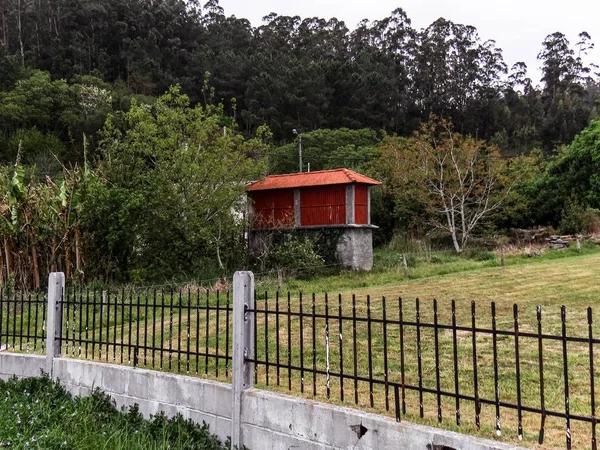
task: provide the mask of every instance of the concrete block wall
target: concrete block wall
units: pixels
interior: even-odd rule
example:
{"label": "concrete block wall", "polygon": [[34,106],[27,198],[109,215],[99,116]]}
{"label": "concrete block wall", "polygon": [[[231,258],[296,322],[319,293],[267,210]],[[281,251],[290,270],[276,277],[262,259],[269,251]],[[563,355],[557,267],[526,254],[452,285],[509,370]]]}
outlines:
{"label": "concrete block wall", "polygon": [[[407,422],[396,423],[394,419],[337,406],[256,389],[246,389],[242,397],[242,443],[251,450],[287,450],[291,449],[314,450],[336,449],[359,450],[436,450],[513,450],[517,447]],[[148,417],[161,411],[170,416],[180,413],[198,423],[206,422],[212,432],[224,440],[231,435],[232,417],[232,387],[227,384],[187,376],[67,358],[55,358],[52,365],[53,377],[58,379],[72,395],[88,395],[97,386],[113,398],[118,406],[128,406],[137,403],[143,415]],[[0,378],[39,376],[45,366],[45,357],[1,352],[0,357]]]}

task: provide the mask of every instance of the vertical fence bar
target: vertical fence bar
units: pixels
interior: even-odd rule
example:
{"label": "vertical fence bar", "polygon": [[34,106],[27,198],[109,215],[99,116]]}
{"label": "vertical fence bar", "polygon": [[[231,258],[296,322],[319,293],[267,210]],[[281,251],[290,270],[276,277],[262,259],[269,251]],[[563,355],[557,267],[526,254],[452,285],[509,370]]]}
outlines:
{"label": "vertical fence bar", "polygon": [[198,374],[199,372],[200,348],[200,320],[201,298],[201,289],[199,286],[197,289],[197,302],[195,310],[196,310],[196,356],[196,368],[195,373]]}
{"label": "vertical fence bar", "polygon": [[475,402],[475,414],[476,428],[478,432],[480,429],[480,419],[481,405],[479,399],[478,371],[477,360],[477,354],[476,331],[476,306],[473,300],[471,304],[472,328],[472,337],[473,371],[474,392]]}
{"label": "vertical fence bar", "polygon": [[456,423],[459,427],[461,422],[460,411],[459,377],[458,354],[457,326],[456,313],[456,303],[453,299],[451,303],[452,327],[453,353],[454,377],[455,401],[455,409]]}
{"label": "vertical fence bar", "polygon": [[389,374],[388,359],[387,336],[387,330],[388,326],[387,322],[386,299],[384,295],[382,298],[382,315],[383,337],[383,345],[384,367],[384,373],[385,405],[386,411],[389,411]]}
{"label": "vertical fence bar", "polygon": [[29,342],[31,334],[30,332],[31,324],[31,295],[29,292],[28,296],[27,307],[28,311],[27,316],[27,327],[26,346],[26,350],[29,351]]}
{"label": "vertical fence bar", "polygon": [[177,310],[178,314],[177,337],[177,368],[178,366],[177,372],[180,373],[181,371],[181,345],[182,323],[182,317],[183,313],[182,308],[182,290],[180,287],[178,290],[178,306]]}
{"label": "vertical fence bar", "polygon": [[140,336],[140,324],[141,326],[140,316],[141,300],[139,290],[136,296],[137,299],[136,304],[136,339],[134,359],[134,368],[139,364],[139,358]]}
{"label": "vertical fence bar", "polygon": [[439,345],[439,340],[438,317],[438,308],[437,301],[435,298],[433,301],[434,317],[434,340],[435,362],[436,389],[437,403],[437,415],[438,423],[442,423],[442,414],[440,377],[440,368]]}
{"label": "vertical fence bar", "polygon": [[[109,358],[110,348],[110,297],[110,291],[108,291],[107,296],[106,321],[106,361],[108,362]],[[117,345],[116,332],[114,336],[113,349],[113,353],[115,350]],[[116,314],[115,315],[115,325],[116,327],[117,319]],[[115,308],[115,314],[116,310]]]}
{"label": "vertical fence bar", "polygon": [[[169,371],[173,370],[172,369],[173,343],[173,289],[171,286],[170,291],[169,300],[169,340],[168,355],[169,359],[168,364]],[[131,344],[131,314],[129,320],[129,338],[128,343]],[[129,359],[131,347],[129,344],[128,351]],[[130,295],[130,306],[131,304],[131,293]]]}
{"label": "vertical fence bar", "polygon": [[[85,341],[86,339],[85,348],[85,359],[88,359],[88,355],[89,331],[89,308],[90,304],[89,297],[89,288],[87,288],[86,291],[86,313],[85,334]],[[36,309],[36,324],[37,322],[37,307]]]}
{"label": "vertical fence bar", "polygon": [[[34,328],[34,345],[33,349],[35,353],[37,349],[38,327],[38,315],[40,303],[39,298],[39,291],[35,298],[35,308],[34,323],[35,321]],[[1,315],[1,311],[0,314],[0,347],[1,345]],[[87,333],[86,335],[86,359],[87,357]],[[0,303],[0,312],[2,307],[1,301]],[[87,332],[87,325],[86,327],[86,334]]]}
{"label": "vertical fence bar", "polygon": [[225,355],[225,375],[227,379],[229,376],[229,370],[230,366],[229,359],[230,334],[230,327],[229,323],[230,319],[230,292],[229,289],[226,293],[226,332]]}
{"label": "vertical fence bar", "polygon": [[149,289],[147,288],[145,292],[144,313],[144,366],[147,367],[147,352],[148,344],[147,340],[148,334],[148,322],[149,300]]}
{"label": "vertical fence bar", "polygon": [[571,450],[571,437],[570,414],[569,389],[568,363],[567,350],[566,321],[566,307],[561,305],[562,345],[563,366],[564,374],[564,386],[565,408],[566,444],[568,450]]}
{"label": "vertical fence bar", "polygon": [[546,412],[545,405],[544,371],[543,352],[542,323],[542,305],[537,305],[537,319],[538,353],[539,372],[540,382],[540,399],[541,419],[540,430],[538,439],[539,445],[543,444],[545,431]]}
{"label": "vertical fence bar", "polygon": [[329,312],[328,295],[329,294],[325,293],[325,334],[326,356],[326,393],[328,400],[330,397],[331,392],[330,387],[330,359],[329,336]]}
{"label": "vertical fence bar", "polygon": [[[4,301],[4,294],[3,289],[0,289],[0,347],[2,347],[3,337],[3,330],[4,326],[3,321]],[[8,336],[8,327],[6,327],[6,332]],[[8,317],[8,313],[7,311],[7,315]],[[6,345],[8,346],[8,342]]]}
{"label": "vertical fence bar", "polygon": [[424,416],[423,391],[422,363],[421,344],[420,309],[420,302],[418,297],[415,302],[416,306],[416,333],[417,355],[418,382],[419,402],[419,415],[422,419]]}
{"label": "vertical fence bar", "polygon": [[209,296],[209,292],[207,289],[206,296],[206,303],[205,312],[206,316],[205,325],[205,375],[208,375],[209,357],[208,355],[209,351],[209,341],[210,331],[209,333],[210,321]]}
{"label": "vertical fence bar", "polygon": [[394,385],[394,396],[395,412],[395,416],[396,422],[400,422],[401,421],[400,410],[399,389],[398,385]]}
{"label": "vertical fence bar", "polygon": [[497,337],[496,308],[495,301],[491,303],[492,327],[493,360],[494,382],[495,404],[496,426],[496,432],[497,436],[501,436],[500,402],[499,382],[498,367]]}
{"label": "vertical fence bar", "polygon": [[313,386],[313,396],[317,396],[316,377],[316,297],[314,292],[312,295],[312,366],[313,372],[312,376]]}
{"label": "vertical fence bar", "polygon": [[[64,305],[62,310],[63,316],[63,322],[61,322],[61,327],[60,344],[62,349],[64,339],[65,346],[64,353],[68,355],[69,353],[69,327],[70,323],[69,308],[69,297],[68,290],[63,289],[63,295],[62,300]],[[15,322],[13,329],[13,347],[15,346],[14,339],[14,333],[16,326],[16,295],[15,297],[15,302],[14,306],[15,310],[15,314],[14,318]],[[64,326],[64,330],[61,328]]]}
{"label": "vertical fence bar", "polygon": [[102,361],[102,353],[103,339],[102,335],[103,331],[103,320],[102,322],[104,309],[103,307],[104,299],[104,291],[101,291],[99,301],[99,310],[98,331],[99,329],[98,338],[98,344],[99,354],[98,359]]}
{"label": "vertical fence bar", "polygon": [[523,437],[522,414],[521,382],[520,369],[519,339],[518,307],[516,304],[513,306],[514,320],[514,327],[515,349],[515,356],[516,378],[517,402],[518,424],[518,435],[520,441]]}
{"label": "vertical fence bar", "polygon": [[83,327],[82,329],[83,319],[83,293],[81,288],[79,291],[79,327],[78,334],[79,332],[78,347],[78,357],[81,357],[82,353],[82,334]]}
{"label": "vertical fence bar", "polygon": [[[113,361],[117,361],[117,344],[118,322],[119,310],[118,291],[114,295],[115,300],[114,301],[114,307],[115,311],[114,318],[114,326],[113,333],[114,337],[113,354]],[[123,336],[122,334],[120,338],[121,344],[121,354],[122,352]],[[122,312],[121,317],[121,323],[124,319],[124,315]]]}
{"label": "vertical fence bar", "polygon": [[219,377],[219,365],[220,361],[219,344],[219,339],[220,331],[219,333],[220,317],[220,291],[216,291],[216,300],[215,323],[215,351],[216,357],[215,364],[216,368],[215,373],[216,377]]}
{"label": "vertical fence bar", "polygon": [[[254,347],[254,352],[255,358],[258,358],[258,309],[255,305],[255,313],[253,314],[254,322],[254,328],[255,332],[253,333]],[[256,384],[258,381],[258,364],[254,364],[254,383]],[[256,292],[254,292],[254,298],[256,298]]]}
{"label": "vertical fence bar", "polygon": [[276,370],[277,386],[280,386],[280,339],[279,334],[280,326],[279,296],[280,294],[278,290],[276,293],[276,310],[275,314],[276,324],[275,328],[276,344]]}
{"label": "vertical fence bar", "polygon": [[96,293],[96,289],[94,289],[92,293],[93,297],[92,310],[92,342],[91,346],[92,360],[96,359],[95,358],[96,332],[96,297],[97,297]]}
{"label": "vertical fence bar", "polygon": [[340,377],[340,399],[343,403],[344,399],[344,386],[343,351],[343,328],[342,295],[338,293],[338,320],[339,342],[339,355]]}
{"label": "vertical fence bar", "polygon": [[592,308],[589,306],[587,310],[588,326],[589,354],[590,378],[590,405],[592,420],[592,437],[591,441],[592,445],[592,450],[597,450],[596,433],[596,416],[595,393],[595,382],[593,353],[593,337],[592,324],[593,326]]}
{"label": "vertical fence bar", "polygon": [[358,404],[358,371],[357,348],[357,332],[356,309],[356,298],[355,294],[352,294],[352,310],[353,332],[353,365],[354,387],[354,394],[355,404]]}
{"label": "vertical fence bar", "polygon": [[287,297],[287,353],[288,375],[288,390],[291,391],[292,389],[292,367],[291,369],[292,361],[292,357],[291,334],[291,294],[288,290]]}
{"label": "vertical fence bar", "polygon": [[[156,336],[157,304],[156,306],[157,298],[157,292],[155,287],[153,290],[153,302],[152,309],[153,313],[152,324],[152,368],[156,367],[155,366],[156,360]],[[197,324],[197,331],[199,328],[199,321]],[[162,315],[160,318],[162,324]],[[161,338],[162,340],[162,335]]]}
{"label": "vertical fence bar", "polygon": [[404,333],[403,310],[403,301],[401,297],[398,298],[399,312],[399,329],[400,351],[400,360],[401,376],[402,414],[406,415],[405,386],[405,365],[404,342]]}
{"label": "vertical fence bar", "polygon": [[232,364],[232,415],[231,448],[244,448],[242,440],[242,411],[243,405],[242,398],[244,390],[252,387],[253,360],[256,356],[253,350],[253,343],[256,330],[251,316],[256,316],[254,296],[254,275],[250,272],[235,272],[233,283],[233,341]]}
{"label": "vertical fence bar", "polygon": [[[22,351],[23,345],[23,333],[24,311],[24,296],[23,292],[21,292],[20,297],[20,306],[21,308],[19,318],[20,318],[19,335],[19,350]],[[15,306],[15,310],[14,314],[16,319],[17,313],[17,309]],[[15,301],[17,301],[17,296],[15,296]]]}
{"label": "vertical fence bar", "polygon": [[368,365],[369,387],[369,400],[371,408],[375,407],[374,406],[374,394],[373,389],[374,385],[373,380],[373,369],[372,346],[372,325],[371,304],[371,300],[370,295],[367,295],[367,323],[368,353]]}
{"label": "vertical fence bar", "polygon": [[[120,303],[121,311],[121,315],[120,338],[121,343],[120,346],[120,362],[122,365],[124,360],[125,346],[125,327],[126,313],[125,315],[126,307],[126,297],[125,290],[123,287],[121,290],[121,305]],[[164,338],[163,330],[161,326],[161,347]],[[164,291],[163,293],[163,318],[164,316]],[[162,353],[161,351],[161,370],[162,368]],[[117,292],[115,295],[118,296]]]}
{"label": "vertical fence bar", "polygon": [[269,374],[270,370],[269,363],[269,336],[268,331],[269,333],[268,322],[268,294],[265,290],[265,295],[264,300],[265,298],[264,309],[264,331],[265,353],[265,377],[266,385],[269,386]]}
{"label": "vertical fence bar", "polygon": [[164,349],[164,323],[165,309],[164,292],[164,288],[161,288],[161,304],[160,309],[161,309],[160,332],[160,344],[159,365],[160,369],[163,369]]}

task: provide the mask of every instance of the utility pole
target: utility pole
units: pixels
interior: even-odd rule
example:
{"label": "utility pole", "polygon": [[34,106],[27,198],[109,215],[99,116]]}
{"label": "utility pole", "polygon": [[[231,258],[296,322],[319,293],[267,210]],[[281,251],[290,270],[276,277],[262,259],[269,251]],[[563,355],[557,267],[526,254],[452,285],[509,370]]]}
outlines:
{"label": "utility pole", "polygon": [[302,136],[299,134],[298,133],[296,129],[293,129],[293,134],[298,136],[299,144],[299,171],[301,174],[303,170],[302,155]]}

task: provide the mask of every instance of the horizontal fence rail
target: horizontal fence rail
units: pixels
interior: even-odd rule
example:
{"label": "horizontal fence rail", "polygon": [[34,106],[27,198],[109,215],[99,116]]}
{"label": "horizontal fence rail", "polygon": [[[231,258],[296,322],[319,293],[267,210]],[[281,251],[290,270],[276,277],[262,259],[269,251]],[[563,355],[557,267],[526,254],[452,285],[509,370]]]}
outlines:
{"label": "horizontal fence rail", "polygon": [[232,307],[229,292],[214,293],[203,290],[181,289],[158,290],[84,291],[66,291],[63,302],[60,341],[62,355],[77,358],[88,359],[188,374],[200,374],[217,378],[230,379],[231,364]]}
{"label": "horizontal fence rail", "polygon": [[[245,308],[253,327],[253,357],[246,360],[254,366],[254,383],[259,386],[390,415],[397,420],[414,420],[489,437],[494,435],[549,446],[596,449],[597,408],[595,391],[598,366],[595,359],[600,339],[600,321],[595,323],[592,308],[578,310],[552,306],[525,308],[503,303],[448,302],[350,295],[255,293],[256,306]],[[66,290],[61,300],[62,320],[57,338],[63,356],[194,375],[230,381],[232,373],[233,323],[233,296],[228,292],[214,292],[201,288],[172,288],[166,289]],[[46,346],[47,295],[0,294],[0,348],[4,351],[44,353]]]}
{"label": "horizontal fence rail", "polygon": [[39,293],[31,294],[4,292],[0,292],[0,351],[14,351],[41,354],[45,353],[47,300],[46,295]]}

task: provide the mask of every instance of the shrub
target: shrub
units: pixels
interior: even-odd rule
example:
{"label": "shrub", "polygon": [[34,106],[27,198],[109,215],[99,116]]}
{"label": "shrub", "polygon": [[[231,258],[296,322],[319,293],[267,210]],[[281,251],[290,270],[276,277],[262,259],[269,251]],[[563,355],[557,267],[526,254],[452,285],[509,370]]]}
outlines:
{"label": "shrub", "polygon": [[281,243],[273,252],[271,256],[271,260],[274,266],[283,271],[289,273],[293,273],[300,277],[310,277],[318,273],[325,267],[324,260],[317,252],[313,241],[307,237],[302,237],[288,236],[287,240]]}

